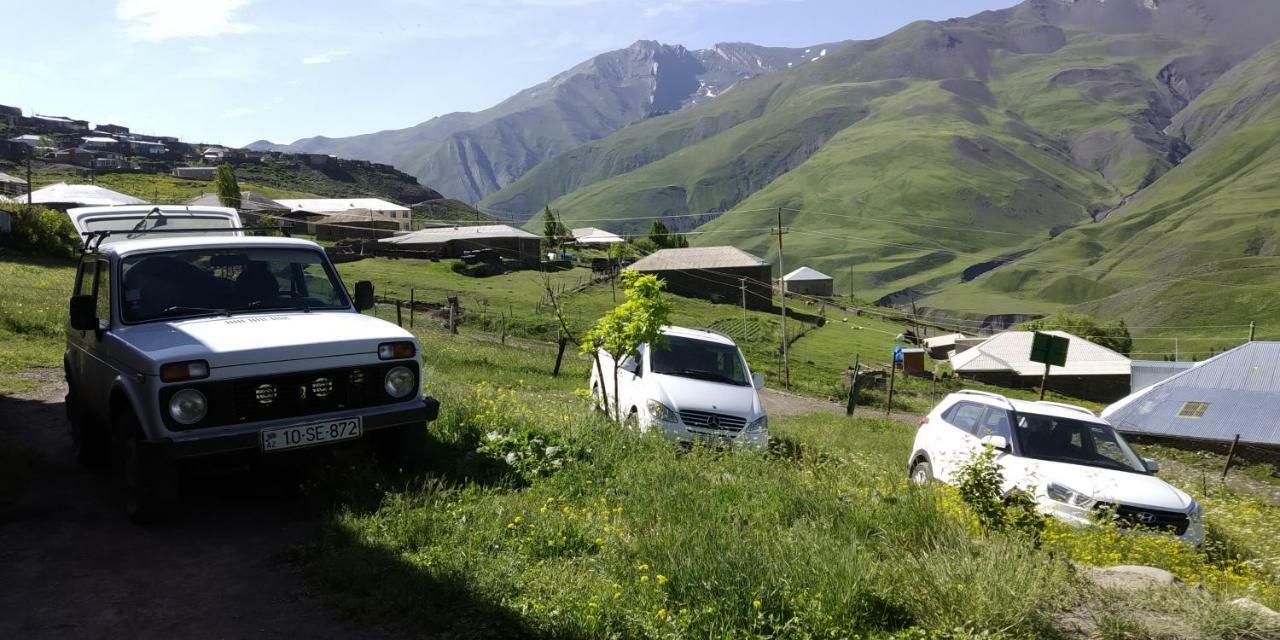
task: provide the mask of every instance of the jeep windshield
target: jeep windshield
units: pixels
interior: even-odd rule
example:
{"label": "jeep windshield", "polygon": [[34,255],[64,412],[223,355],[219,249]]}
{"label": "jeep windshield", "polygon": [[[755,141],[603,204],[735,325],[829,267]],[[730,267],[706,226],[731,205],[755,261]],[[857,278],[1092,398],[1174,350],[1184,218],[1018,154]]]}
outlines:
{"label": "jeep windshield", "polygon": [[655,373],[745,386],[749,385],[745,365],[736,346],[676,336],[666,336],[665,340],[651,348],[651,370]]}
{"label": "jeep windshield", "polygon": [[1146,467],[1121,436],[1111,427],[1105,424],[1030,413],[1018,412],[1014,431],[1020,447],[1020,454],[1025,457],[1049,461],[1090,466],[1129,472],[1146,473]]}
{"label": "jeep windshield", "polygon": [[282,248],[219,248],[184,250],[128,256],[122,261],[120,282],[123,295],[122,316],[125,323],[137,323],[155,320],[264,311],[339,309],[348,308],[348,301],[338,279],[322,254],[315,250]]}

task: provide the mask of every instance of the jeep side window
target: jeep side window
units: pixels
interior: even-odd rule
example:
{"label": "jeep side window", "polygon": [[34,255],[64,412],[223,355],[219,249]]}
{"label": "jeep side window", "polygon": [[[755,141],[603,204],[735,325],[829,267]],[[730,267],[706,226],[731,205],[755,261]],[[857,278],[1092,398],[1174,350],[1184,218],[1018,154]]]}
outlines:
{"label": "jeep side window", "polygon": [[90,294],[92,290],[94,274],[97,262],[93,259],[89,258],[81,261],[78,268],[74,292],[74,295],[85,295]]}
{"label": "jeep side window", "polygon": [[964,402],[958,404],[949,411],[946,420],[955,427],[970,433],[974,433],[979,422],[986,408],[982,405]]}
{"label": "jeep side window", "polygon": [[110,276],[110,272],[109,263],[104,260],[98,260],[96,272],[97,273],[95,290],[94,294],[96,299],[97,315],[99,321],[109,326],[111,317]]}

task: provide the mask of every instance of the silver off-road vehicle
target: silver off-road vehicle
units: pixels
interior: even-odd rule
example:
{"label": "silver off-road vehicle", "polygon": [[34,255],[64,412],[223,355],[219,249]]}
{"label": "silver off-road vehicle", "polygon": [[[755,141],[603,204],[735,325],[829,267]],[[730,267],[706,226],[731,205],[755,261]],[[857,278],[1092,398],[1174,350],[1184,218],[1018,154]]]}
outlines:
{"label": "silver off-road vehicle", "polygon": [[419,459],[426,444],[426,423],[437,417],[439,402],[423,395],[418,341],[398,326],[360,313],[374,304],[371,284],[357,282],[353,301],[324,251],[314,243],[292,238],[246,236],[235,210],[215,207],[130,206],[71,209],[71,219],[86,239],[70,302],[64,365],[68,388],[66,403],[77,459],[87,467],[114,467],[123,481],[127,515],[139,521],[162,517],[178,489],[178,459],[235,452],[272,456],[302,448],[372,438],[380,451],[403,463]]}

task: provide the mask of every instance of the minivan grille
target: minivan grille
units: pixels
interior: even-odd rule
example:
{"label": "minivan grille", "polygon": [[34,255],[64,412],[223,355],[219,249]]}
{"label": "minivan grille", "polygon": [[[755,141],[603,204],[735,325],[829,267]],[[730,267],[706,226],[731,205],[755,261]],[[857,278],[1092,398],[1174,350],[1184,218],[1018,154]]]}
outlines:
{"label": "minivan grille", "polygon": [[1129,528],[1138,528],[1173,533],[1180,536],[1186,532],[1190,524],[1190,520],[1187,514],[1181,512],[1152,509],[1121,504],[1117,505],[1101,503],[1095,508],[1100,511],[1114,509],[1114,518],[1118,526]]}
{"label": "minivan grille", "polygon": [[688,427],[723,433],[735,433],[741,431],[745,426],[746,422],[744,418],[725,414],[688,410],[680,412],[681,421]]}

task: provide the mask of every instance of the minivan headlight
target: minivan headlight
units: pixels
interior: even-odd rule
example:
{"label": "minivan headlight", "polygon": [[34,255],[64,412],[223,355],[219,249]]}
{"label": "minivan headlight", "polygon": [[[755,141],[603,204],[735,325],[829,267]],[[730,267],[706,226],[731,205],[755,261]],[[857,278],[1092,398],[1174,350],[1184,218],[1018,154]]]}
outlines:
{"label": "minivan headlight", "polygon": [[398,366],[390,369],[387,373],[384,379],[384,389],[391,397],[399,399],[404,398],[413,393],[416,383],[416,377],[412,371],[408,368],[403,366]]}
{"label": "minivan headlight", "polygon": [[1097,504],[1097,500],[1083,493],[1079,492],[1064,485],[1051,482],[1046,487],[1046,494],[1051,500],[1072,506],[1084,509],[1091,509]]}
{"label": "minivan headlight", "polygon": [[757,433],[766,431],[768,422],[767,416],[762,416],[751,422],[745,427],[744,431],[748,433]]}
{"label": "minivan headlight", "polygon": [[200,422],[207,414],[208,405],[205,395],[196,389],[183,389],[172,396],[169,402],[169,412],[173,420],[184,425],[190,425]]}
{"label": "minivan headlight", "polygon": [[657,400],[650,399],[647,403],[647,408],[651,416],[657,421],[670,423],[679,423],[680,420],[677,414],[669,407]]}

